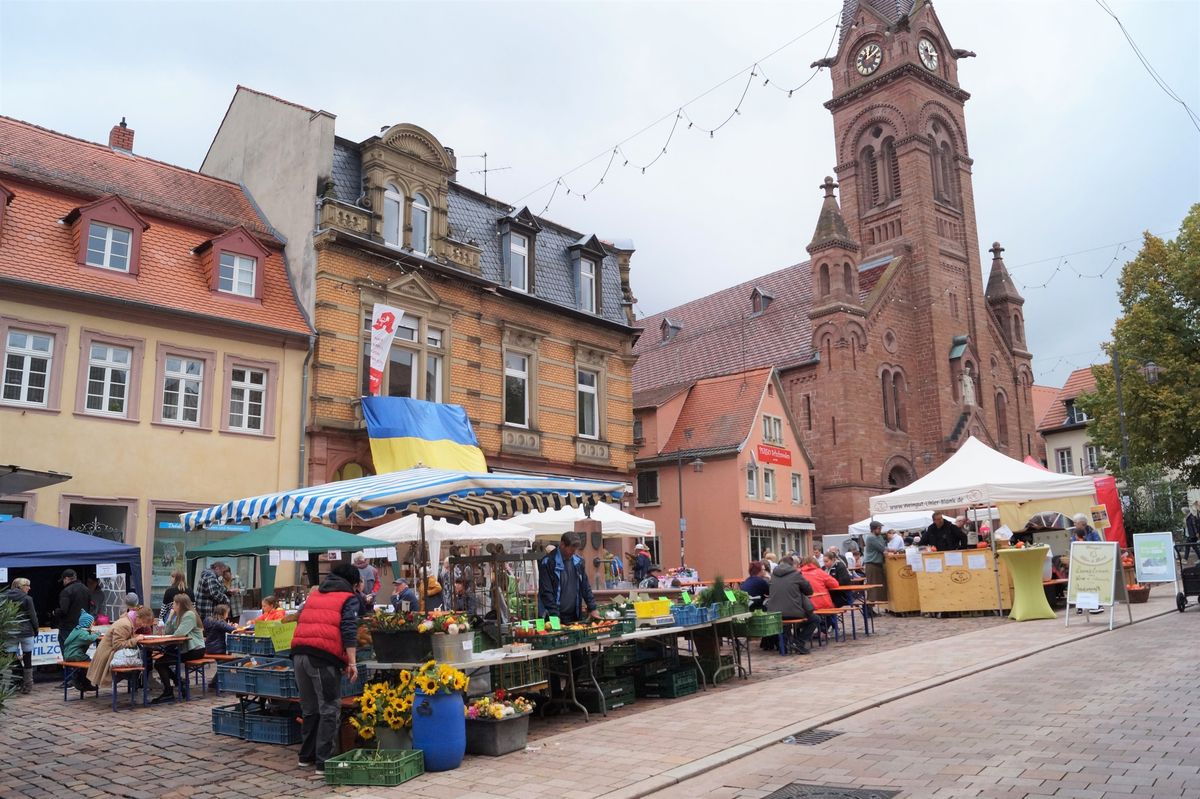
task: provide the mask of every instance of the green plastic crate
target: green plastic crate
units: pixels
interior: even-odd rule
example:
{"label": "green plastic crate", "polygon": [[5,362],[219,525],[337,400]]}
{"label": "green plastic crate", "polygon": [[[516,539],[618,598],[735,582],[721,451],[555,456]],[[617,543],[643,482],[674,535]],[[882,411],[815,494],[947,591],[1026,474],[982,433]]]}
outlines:
{"label": "green plastic crate", "polygon": [[490,669],[492,689],[503,687],[508,690],[538,684],[545,681],[544,661],[540,659],[495,666]]}
{"label": "green plastic crate", "polygon": [[672,671],[647,679],[637,681],[636,686],[637,696],[648,698],[677,698],[697,692],[699,688],[699,683],[694,666],[685,666]]}
{"label": "green plastic crate", "polygon": [[744,621],[734,622],[733,627],[735,635],[742,637],[759,638],[780,634],[782,630],[782,612],[756,613]]}
{"label": "green plastic crate", "polygon": [[600,668],[602,675],[606,678],[611,678],[626,670],[625,667],[634,662],[636,657],[636,647],[632,644],[618,644],[605,649],[600,658]]}
{"label": "green plastic crate", "polygon": [[613,710],[635,702],[637,695],[636,682],[630,678],[619,678],[611,680],[600,681],[600,694],[589,683],[577,688],[577,699],[591,712],[602,712],[600,701],[602,696],[604,700],[604,709]]}
{"label": "green plastic crate", "polygon": [[705,678],[709,683],[716,684],[723,682],[731,678],[735,672],[733,655],[722,655],[717,659],[700,656],[700,666]]}
{"label": "green plastic crate", "polygon": [[419,750],[374,750],[355,749],[325,761],[325,780],[328,785],[395,786],[424,774],[423,753]]}

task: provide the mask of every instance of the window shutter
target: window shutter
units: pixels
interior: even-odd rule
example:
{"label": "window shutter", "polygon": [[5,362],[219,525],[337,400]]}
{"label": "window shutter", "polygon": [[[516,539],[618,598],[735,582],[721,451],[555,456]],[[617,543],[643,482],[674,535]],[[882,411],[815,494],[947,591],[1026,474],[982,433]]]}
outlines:
{"label": "window shutter", "polygon": [[575,302],[575,308],[582,311],[583,305],[582,300],[580,271],[582,267],[581,262],[582,258],[580,250],[577,248],[572,250],[570,254],[571,262],[571,272]]}
{"label": "window shutter", "polygon": [[511,286],[510,272],[511,250],[511,231],[506,227],[501,230],[500,241],[501,265],[501,282],[503,286]]}

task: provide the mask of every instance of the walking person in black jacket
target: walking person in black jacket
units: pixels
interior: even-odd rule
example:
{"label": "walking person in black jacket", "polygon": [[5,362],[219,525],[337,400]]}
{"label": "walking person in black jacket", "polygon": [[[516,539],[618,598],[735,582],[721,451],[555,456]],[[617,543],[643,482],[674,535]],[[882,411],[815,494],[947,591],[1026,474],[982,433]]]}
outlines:
{"label": "walking person in black jacket", "polygon": [[16,684],[16,676],[20,664],[21,684],[21,692],[27,694],[32,692],[33,680],[32,654],[38,631],[38,621],[35,605],[29,594],[31,584],[29,579],[21,577],[13,580],[9,588],[2,598],[16,604],[20,612],[15,640],[8,644],[6,648],[17,653],[12,668],[13,679],[11,683]]}
{"label": "walking person in black jacket", "polygon": [[67,638],[77,625],[81,611],[88,610],[91,600],[91,594],[85,585],[79,581],[77,574],[72,568],[63,570],[61,577],[64,587],[59,596],[59,604],[57,621],[59,632],[59,638],[60,648],[64,645]]}

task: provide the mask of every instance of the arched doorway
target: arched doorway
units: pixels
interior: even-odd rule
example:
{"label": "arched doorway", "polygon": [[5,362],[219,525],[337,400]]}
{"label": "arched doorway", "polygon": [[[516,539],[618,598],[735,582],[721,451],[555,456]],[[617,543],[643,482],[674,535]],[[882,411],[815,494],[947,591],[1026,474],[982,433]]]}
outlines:
{"label": "arched doorway", "polygon": [[888,474],[887,479],[888,489],[891,491],[904,487],[913,482],[913,475],[911,469],[905,465],[900,463],[893,465]]}

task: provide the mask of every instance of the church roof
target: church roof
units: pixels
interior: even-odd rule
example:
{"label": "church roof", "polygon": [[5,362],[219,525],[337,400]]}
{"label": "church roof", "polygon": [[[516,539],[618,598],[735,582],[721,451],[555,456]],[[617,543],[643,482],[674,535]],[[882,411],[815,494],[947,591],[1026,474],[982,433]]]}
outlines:
{"label": "church roof", "polygon": [[837,185],[828,175],[822,185],[825,194],[813,238],[807,248],[810,254],[827,247],[840,246],[851,251],[858,251],[858,245],[851,236],[840,210],[839,204],[833,192]]}
{"label": "church roof", "polygon": [[986,298],[990,303],[994,303],[1012,300],[1020,303],[1024,302],[1004,264],[1001,254],[1004,248],[1000,246],[999,242],[995,242],[990,250],[993,254],[993,260],[985,293]]}
{"label": "church roof", "polygon": [[[811,262],[806,261],[743,282],[640,320],[638,326],[645,331],[635,346],[634,391],[639,392],[760,367],[773,366],[781,370],[805,364],[813,359],[812,330],[809,312],[813,304]],[[859,299],[864,303],[893,259],[890,255],[859,266]],[[751,297],[755,287],[769,292],[776,297],[762,313],[752,313]],[[678,333],[665,343],[657,332],[664,317],[681,326]]]}
{"label": "church roof", "polygon": [[841,40],[846,39],[861,7],[868,7],[872,9],[885,19],[890,24],[894,24],[901,19],[911,15],[923,5],[923,0],[844,0],[841,21]]}

